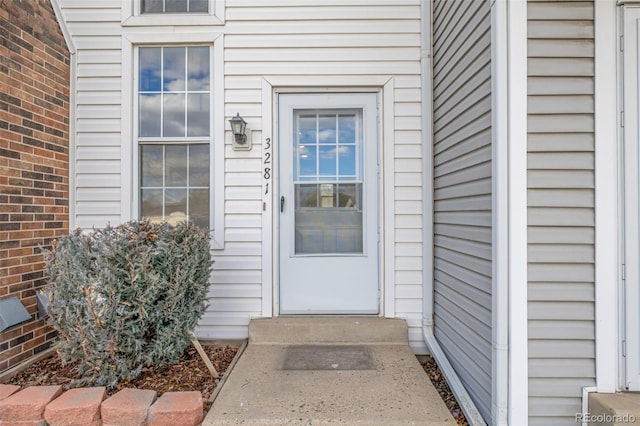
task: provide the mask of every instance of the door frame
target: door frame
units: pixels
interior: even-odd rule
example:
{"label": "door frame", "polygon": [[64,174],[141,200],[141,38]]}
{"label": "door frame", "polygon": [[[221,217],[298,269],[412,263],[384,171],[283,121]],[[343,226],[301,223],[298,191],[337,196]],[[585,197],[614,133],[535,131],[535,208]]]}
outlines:
{"label": "door frame", "polygon": [[621,345],[620,356],[620,383],[622,390],[635,391],[640,390],[640,315],[640,265],[632,260],[640,258],[640,223],[637,218],[640,217],[640,150],[637,143],[640,138],[640,97],[638,83],[640,79],[640,67],[638,63],[640,56],[640,8],[624,6],[622,11],[623,53],[621,64],[622,75],[621,88],[621,107],[624,114],[624,125],[621,129],[621,148],[620,163],[621,191],[620,228],[622,275],[619,301]]}
{"label": "door frame", "polygon": [[[379,160],[377,185],[380,191],[377,208],[380,245],[378,253],[378,272],[380,297],[379,316],[395,317],[394,268],[385,264],[387,259],[393,259],[395,242],[394,229],[394,204],[385,202],[389,196],[393,199],[394,178],[393,161],[393,149],[385,148],[385,141],[393,141],[393,104],[394,82],[392,77],[371,77],[358,78],[306,77],[300,79],[299,85],[291,86],[296,79],[280,77],[274,78],[262,78],[262,116],[261,159],[268,157],[275,159],[279,158],[278,123],[278,94],[340,93],[378,93],[378,156]],[[263,197],[262,214],[263,218],[262,237],[262,292],[261,317],[276,317],[280,315],[279,296],[279,234],[279,206],[277,186],[280,178],[278,168],[273,166],[268,179],[263,175]]]}

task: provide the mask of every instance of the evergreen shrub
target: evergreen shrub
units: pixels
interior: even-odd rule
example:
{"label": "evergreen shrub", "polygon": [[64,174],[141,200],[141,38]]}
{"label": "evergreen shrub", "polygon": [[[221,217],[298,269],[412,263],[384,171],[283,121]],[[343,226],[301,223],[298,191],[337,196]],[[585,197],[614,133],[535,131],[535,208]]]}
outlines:
{"label": "evergreen shrub", "polygon": [[84,233],[78,230],[58,240],[46,258],[50,284],[47,289],[50,302],[49,313],[54,327],[59,335],[58,352],[64,362],[78,362],[77,368],[81,378],[73,385],[82,386],[88,385],[114,387],[119,381],[134,378],[145,365],[166,365],[175,363],[190,342],[189,331],[193,330],[204,312],[210,272],[212,264],[208,233],[192,224],[183,222],[173,226],[141,220]]}

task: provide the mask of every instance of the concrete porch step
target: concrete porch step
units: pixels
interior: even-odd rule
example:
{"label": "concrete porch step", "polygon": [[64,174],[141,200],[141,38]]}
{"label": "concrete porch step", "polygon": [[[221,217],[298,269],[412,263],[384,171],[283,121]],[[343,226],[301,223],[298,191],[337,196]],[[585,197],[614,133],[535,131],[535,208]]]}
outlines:
{"label": "concrete porch step", "polygon": [[313,316],[315,317],[282,317],[251,320],[249,324],[249,344],[280,344],[285,345],[300,344],[408,344],[408,328],[405,320],[374,317],[335,317]]}
{"label": "concrete porch step", "polygon": [[225,425],[291,425],[354,424],[375,426],[412,425],[455,426],[455,421],[408,344],[408,329],[405,320],[371,317],[284,317],[252,320],[249,325],[249,343],[226,380],[204,421],[202,426]]}

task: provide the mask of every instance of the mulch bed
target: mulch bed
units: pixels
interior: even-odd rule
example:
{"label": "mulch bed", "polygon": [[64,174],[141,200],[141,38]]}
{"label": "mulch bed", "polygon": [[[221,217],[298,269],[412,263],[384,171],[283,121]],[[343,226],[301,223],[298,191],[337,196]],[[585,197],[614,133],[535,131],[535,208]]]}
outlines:
{"label": "mulch bed", "polygon": [[456,399],[434,359],[429,355],[426,360],[422,364],[425,371],[459,426],[468,426],[469,424]]}
{"label": "mulch bed", "polygon": [[[204,345],[203,347],[219,375],[219,379],[214,379],[194,347],[190,345],[175,365],[160,367],[145,367],[139,376],[132,380],[120,382],[116,388],[107,390],[107,394],[111,395],[124,388],[152,389],[156,391],[159,396],[166,392],[175,391],[188,391],[199,390],[202,394],[205,401],[210,398],[236,354],[239,348],[231,345],[219,346]],[[74,364],[63,365],[58,356],[55,355],[35,363],[9,380],[7,383],[23,386],[62,385],[65,390],[69,389],[73,380],[79,378],[74,369]]]}
{"label": "mulch bed", "polygon": [[[156,391],[159,397],[165,392],[176,391],[188,391],[199,390],[202,394],[205,401],[205,411],[209,408],[206,401],[211,397],[227,369],[235,357],[239,347],[231,345],[218,346],[204,345],[204,349],[221,378],[215,380],[193,346],[188,347],[175,365],[162,367],[150,367],[144,368],[139,376],[132,380],[120,382],[116,388],[107,390],[107,394],[111,395],[124,388],[152,389]],[[59,358],[54,355],[33,364],[9,380],[7,383],[26,386],[62,385],[65,390],[70,388],[73,380],[79,378],[74,369],[74,364],[63,365]],[[466,418],[449,387],[443,375],[432,357],[427,357],[426,361],[422,362],[423,368],[437,390],[459,426],[469,426]]]}

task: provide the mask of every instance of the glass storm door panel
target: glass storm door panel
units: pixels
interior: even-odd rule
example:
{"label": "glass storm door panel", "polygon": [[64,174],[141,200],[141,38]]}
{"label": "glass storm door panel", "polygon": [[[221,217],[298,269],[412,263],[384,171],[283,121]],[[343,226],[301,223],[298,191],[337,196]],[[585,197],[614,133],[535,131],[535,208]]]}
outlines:
{"label": "glass storm door panel", "polygon": [[295,247],[294,254],[363,254],[362,169],[361,163],[362,157],[362,120],[361,111],[355,110],[318,111],[298,110],[294,112],[293,182],[295,209],[294,221]]}
{"label": "glass storm door panel", "polygon": [[283,94],[279,96],[280,236],[280,312],[286,314],[320,314],[379,313],[378,250],[377,119],[376,94]]}

